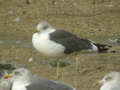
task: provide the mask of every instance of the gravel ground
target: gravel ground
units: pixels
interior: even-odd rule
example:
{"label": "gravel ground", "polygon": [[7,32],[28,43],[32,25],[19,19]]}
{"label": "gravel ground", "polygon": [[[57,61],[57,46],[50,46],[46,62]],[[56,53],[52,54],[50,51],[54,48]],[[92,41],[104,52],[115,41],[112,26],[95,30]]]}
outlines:
{"label": "gravel ground", "polygon": [[[23,66],[29,69],[35,74],[42,77],[48,77],[46,78],[57,80],[56,75],[56,67],[50,67],[49,63],[59,58],[53,58],[45,57],[43,56],[34,49],[31,44],[32,33],[35,28],[36,30],[36,26],[38,22],[42,21],[46,21],[48,22],[56,28],[59,29],[64,29],[75,34],[80,37],[87,38],[91,40],[95,41],[99,43],[105,43],[108,39],[112,38],[116,38],[119,37],[120,33],[120,1],[118,0],[27,0],[0,0],[0,56],[0,61],[3,62],[14,63],[18,65]],[[120,49],[119,45],[113,45],[113,49],[115,49],[118,51],[115,53],[100,53],[102,54],[94,53],[88,53],[84,52],[78,53],[78,70],[76,70],[75,61],[75,54],[70,55],[63,58],[62,57],[63,61],[70,62],[70,65],[63,67],[60,68],[60,75],[59,80],[68,83],[72,85],[79,90],[99,90],[99,86],[96,86],[95,83],[99,80],[107,73],[111,71],[120,71],[120,61],[119,57],[120,57],[119,51]]]}

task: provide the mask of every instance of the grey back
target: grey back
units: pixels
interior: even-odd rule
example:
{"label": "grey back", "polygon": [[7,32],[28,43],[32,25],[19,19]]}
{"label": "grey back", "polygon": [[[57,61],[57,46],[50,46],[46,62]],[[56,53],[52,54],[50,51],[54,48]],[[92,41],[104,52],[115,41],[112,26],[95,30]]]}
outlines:
{"label": "grey back", "polygon": [[46,79],[47,78],[41,78],[33,77],[30,82],[32,83],[28,86],[27,85],[27,90],[72,90],[74,89],[70,86],[63,83],[58,82]]}
{"label": "grey back", "polygon": [[83,50],[90,49],[92,48],[91,43],[92,42],[86,39],[80,38],[69,32],[62,30],[56,30],[56,31],[50,34],[50,39],[55,41],[56,42],[61,44],[66,47],[66,48],[64,53],[69,54],[75,51],[79,51]]}

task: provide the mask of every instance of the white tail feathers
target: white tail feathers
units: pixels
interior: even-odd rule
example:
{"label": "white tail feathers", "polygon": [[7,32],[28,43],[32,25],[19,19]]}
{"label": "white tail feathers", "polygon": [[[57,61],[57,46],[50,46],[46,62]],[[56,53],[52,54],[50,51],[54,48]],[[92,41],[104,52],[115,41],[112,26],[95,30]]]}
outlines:
{"label": "white tail feathers", "polygon": [[92,48],[95,52],[95,50],[99,52],[108,52],[111,47],[111,46],[103,44],[100,44],[92,43]]}

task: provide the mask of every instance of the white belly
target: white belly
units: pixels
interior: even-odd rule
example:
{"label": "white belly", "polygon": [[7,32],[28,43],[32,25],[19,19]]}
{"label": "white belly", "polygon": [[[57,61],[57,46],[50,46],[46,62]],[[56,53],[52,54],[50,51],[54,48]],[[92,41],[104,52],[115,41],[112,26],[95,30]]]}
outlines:
{"label": "white belly", "polygon": [[25,86],[27,85],[25,85],[21,82],[14,82],[12,88],[12,90],[27,90]]}
{"label": "white belly", "polygon": [[32,42],[34,47],[41,53],[47,56],[58,56],[63,54],[65,49],[66,48],[62,45],[56,43],[56,42],[49,40],[49,35],[45,33],[40,34],[36,33],[34,34],[33,35]]}
{"label": "white belly", "polygon": [[[102,90],[115,90],[113,89],[112,89],[112,85],[110,85],[109,83],[104,85],[99,89]],[[117,90],[117,89],[116,88],[116,90]]]}

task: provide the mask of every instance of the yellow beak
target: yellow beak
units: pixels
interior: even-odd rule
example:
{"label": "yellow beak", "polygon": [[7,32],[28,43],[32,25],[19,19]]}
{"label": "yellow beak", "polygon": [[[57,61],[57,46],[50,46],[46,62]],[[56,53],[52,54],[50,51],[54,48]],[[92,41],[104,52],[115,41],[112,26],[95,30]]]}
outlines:
{"label": "yellow beak", "polygon": [[12,75],[10,74],[6,75],[2,78],[7,79],[12,77]]}
{"label": "yellow beak", "polygon": [[35,30],[34,29],[33,33],[37,33],[39,31]]}

